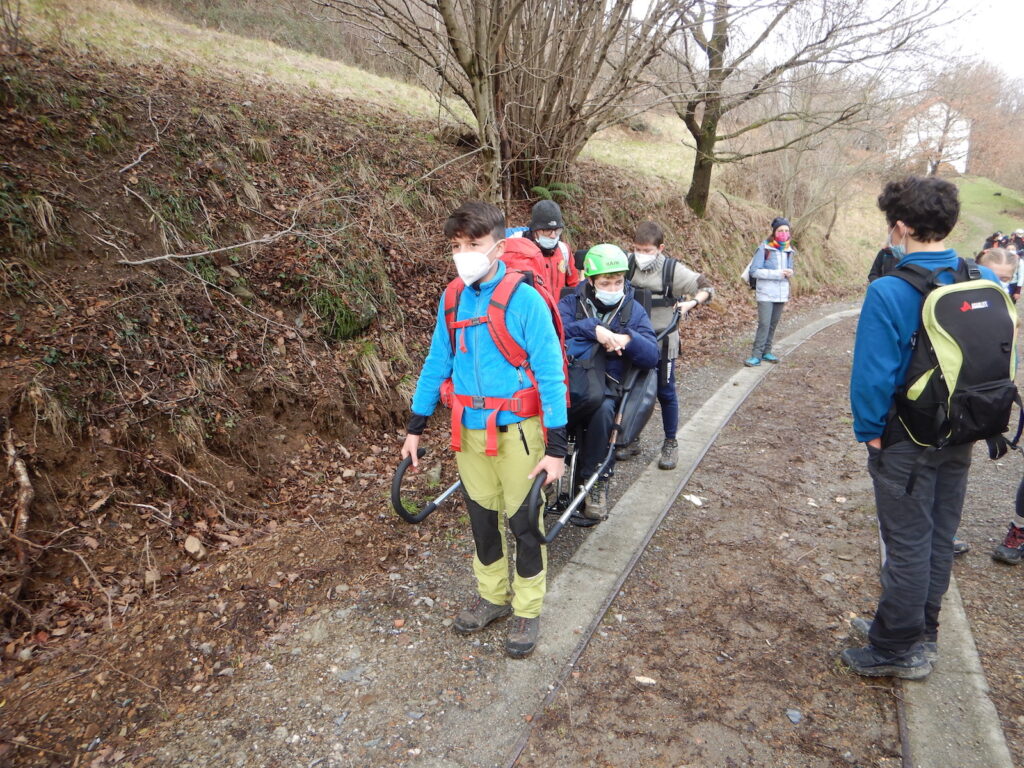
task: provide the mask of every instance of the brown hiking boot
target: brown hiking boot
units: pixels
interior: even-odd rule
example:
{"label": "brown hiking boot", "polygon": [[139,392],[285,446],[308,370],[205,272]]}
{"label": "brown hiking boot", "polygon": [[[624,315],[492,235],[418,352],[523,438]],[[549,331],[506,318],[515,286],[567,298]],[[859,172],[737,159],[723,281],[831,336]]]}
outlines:
{"label": "brown hiking boot", "polygon": [[602,521],[608,519],[608,501],[607,497],[608,489],[607,487],[608,481],[604,480],[597,480],[591,488],[587,495],[585,505],[582,514],[583,517],[593,520]]}
{"label": "brown hiking boot", "polygon": [[458,615],[453,624],[455,631],[461,634],[469,634],[481,630],[494,621],[511,613],[511,604],[496,605],[479,596],[478,596],[472,604],[461,611]]}
{"label": "brown hiking boot", "polygon": [[505,647],[508,655],[513,658],[524,658],[532,653],[536,645],[539,634],[539,627],[540,621],[539,617],[530,618],[514,616],[510,628]]}

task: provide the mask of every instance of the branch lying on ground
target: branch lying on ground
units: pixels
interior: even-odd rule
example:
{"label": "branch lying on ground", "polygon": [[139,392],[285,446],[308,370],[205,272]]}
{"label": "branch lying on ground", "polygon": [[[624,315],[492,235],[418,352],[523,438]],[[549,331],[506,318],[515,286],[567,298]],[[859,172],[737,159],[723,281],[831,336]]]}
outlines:
{"label": "branch lying on ground", "polygon": [[29,510],[35,494],[24,460],[19,458],[14,439],[14,429],[8,428],[5,434],[4,445],[8,460],[8,470],[14,475],[19,487],[16,501],[10,523],[3,521],[4,531],[13,543],[19,565],[24,567],[26,563],[26,556],[21,544],[21,538],[20,533],[26,529],[29,521]]}
{"label": "branch lying on ground", "polygon": [[119,169],[118,173],[123,173],[132,168],[138,165],[155,147],[151,146],[141,153],[137,159],[131,163]]}
{"label": "branch lying on ground", "polygon": [[205,251],[187,254],[167,254],[136,261],[120,260],[116,263],[134,266],[168,260],[181,260],[195,258],[257,245],[270,244],[293,232],[296,227],[296,217],[294,214],[291,225],[286,229],[264,237],[242,243],[235,244]]}

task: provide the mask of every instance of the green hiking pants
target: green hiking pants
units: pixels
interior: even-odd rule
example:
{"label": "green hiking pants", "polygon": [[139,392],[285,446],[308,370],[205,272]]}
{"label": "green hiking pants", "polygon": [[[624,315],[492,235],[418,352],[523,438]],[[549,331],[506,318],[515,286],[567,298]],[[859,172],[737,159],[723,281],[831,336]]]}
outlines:
{"label": "green hiking pants", "polygon": [[[461,428],[462,450],[456,453],[457,465],[467,503],[476,549],[473,564],[479,595],[493,604],[503,605],[511,602],[514,615],[531,618],[539,616],[546,589],[546,547],[529,526],[526,499],[533,481],[527,476],[544,455],[545,445],[539,418],[534,417],[507,427],[506,431],[498,433],[498,456],[486,456],[486,431]],[[515,574],[510,588],[503,517],[507,520],[516,542],[516,559]]]}

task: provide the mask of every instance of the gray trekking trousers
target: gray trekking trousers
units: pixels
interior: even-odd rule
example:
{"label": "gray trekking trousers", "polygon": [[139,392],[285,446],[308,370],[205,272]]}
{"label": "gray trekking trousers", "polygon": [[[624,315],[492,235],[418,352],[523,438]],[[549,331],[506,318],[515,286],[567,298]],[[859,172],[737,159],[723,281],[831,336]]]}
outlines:
{"label": "gray trekking trousers", "polygon": [[758,324],[752,350],[752,357],[760,358],[771,351],[775,332],[786,302],[778,302],[758,301]]}
{"label": "gray trekking trousers", "polygon": [[868,446],[868,469],[873,482],[880,533],[886,550],[886,559],[881,572],[882,591],[869,634],[870,643],[880,649],[900,653],[907,650],[919,641],[935,639],[939,625],[938,618],[942,599],[948,588],[953,560],[952,541],[960,522],[971,458],[972,445],[951,446],[935,453],[928,464],[919,467],[912,495],[906,493],[908,479],[923,448],[908,440],[878,450]]}

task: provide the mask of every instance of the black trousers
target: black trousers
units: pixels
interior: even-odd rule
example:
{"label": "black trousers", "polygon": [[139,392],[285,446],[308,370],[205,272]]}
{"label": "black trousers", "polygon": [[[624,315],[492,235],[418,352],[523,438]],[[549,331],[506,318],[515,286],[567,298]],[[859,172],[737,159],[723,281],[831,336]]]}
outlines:
{"label": "black trousers", "polygon": [[[577,432],[578,470],[578,480],[582,482],[589,478],[598,468],[607,454],[609,447],[609,439],[615,415],[617,400],[611,396],[606,396],[602,403],[584,423],[574,424],[570,423],[569,427]],[[601,479],[606,479],[611,476],[615,460],[613,455],[610,464]]]}
{"label": "black trousers", "polygon": [[[909,441],[902,441],[879,450],[869,447],[868,468],[873,482],[877,516],[887,556],[881,572],[882,591],[869,634],[871,644],[881,649],[901,653],[923,639],[935,639],[938,630],[941,601],[948,588],[953,559],[952,541],[960,522],[971,458],[972,445],[948,447],[934,453],[926,465],[916,464],[924,449]],[[906,492],[907,482],[916,465],[918,470],[912,494]]]}

